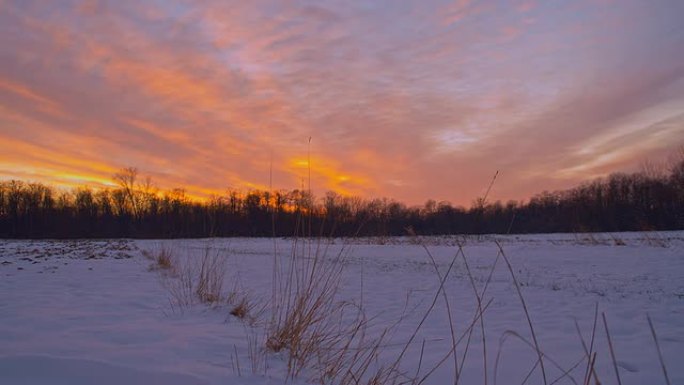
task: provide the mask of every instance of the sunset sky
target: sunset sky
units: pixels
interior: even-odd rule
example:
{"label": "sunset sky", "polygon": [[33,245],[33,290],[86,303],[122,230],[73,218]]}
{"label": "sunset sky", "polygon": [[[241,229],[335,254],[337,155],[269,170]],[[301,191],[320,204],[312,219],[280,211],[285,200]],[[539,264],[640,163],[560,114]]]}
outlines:
{"label": "sunset sky", "polygon": [[318,197],[328,190],[368,197],[389,197],[417,205],[431,198],[466,205],[484,192],[497,169],[501,173],[492,192],[493,199],[525,199],[538,192],[566,188],[612,172],[637,170],[646,159],[658,160],[684,145],[684,0],[504,1],[447,0],[400,1],[297,0],[243,1],[213,0],[115,0],[55,1],[0,0],[0,178],[39,181],[62,186],[110,184],[112,174],[123,167],[135,166],[163,189],[183,186],[196,197],[233,189],[268,188],[271,163],[274,189],[299,189],[306,177],[310,136],[311,182]]}

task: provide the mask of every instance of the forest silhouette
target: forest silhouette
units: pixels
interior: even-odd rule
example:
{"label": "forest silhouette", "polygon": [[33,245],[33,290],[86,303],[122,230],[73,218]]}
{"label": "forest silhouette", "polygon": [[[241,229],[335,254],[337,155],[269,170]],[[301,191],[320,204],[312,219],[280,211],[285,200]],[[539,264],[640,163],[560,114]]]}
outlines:
{"label": "forest silhouette", "polygon": [[246,192],[233,191],[202,201],[189,199],[182,188],[159,193],[149,178],[141,178],[136,168],[127,168],[113,176],[117,188],[94,190],[85,186],[66,191],[43,184],[11,180],[0,182],[0,238],[163,238],[299,236],[397,236],[411,234],[429,235],[505,233],[606,232],[670,230],[684,229],[684,156],[669,167],[644,167],[642,171],[630,174],[618,173],[567,190],[541,193],[524,202],[488,202],[486,197],[477,199],[467,208],[430,200],[421,206],[411,206],[386,198],[368,199],[329,192],[317,198],[307,190],[250,191]]}

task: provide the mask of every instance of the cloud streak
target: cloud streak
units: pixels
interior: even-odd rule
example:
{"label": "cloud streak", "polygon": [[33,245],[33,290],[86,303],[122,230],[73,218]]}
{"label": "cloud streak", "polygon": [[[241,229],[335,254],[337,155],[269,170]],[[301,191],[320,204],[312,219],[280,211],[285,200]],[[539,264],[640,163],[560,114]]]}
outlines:
{"label": "cloud streak", "polygon": [[340,0],[227,2],[218,0],[149,2],[91,0],[48,3],[16,0],[3,2],[0,25],[0,178],[24,178],[67,185],[82,181],[102,186],[118,168],[135,165],[164,188],[183,186],[196,197],[222,193],[227,189],[267,188],[272,170],[274,188],[300,188],[302,164],[311,150],[312,186],[320,196],[326,190],[369,196],[387,196],[418,204],[430,198],[466,205],[479,196],[496,170],[503,172],[492,196],[496,199],[522,199],[545,189],[563,188],[615,171],[633,171],[640,163],[684,145],[684,28],[679,20],[684,8],[678,0],[626,1],[617,6],[604,2],[582,1],[559,5],[533,1],[503,2],[429,0],[415,4],[386,0],[352,3]]}

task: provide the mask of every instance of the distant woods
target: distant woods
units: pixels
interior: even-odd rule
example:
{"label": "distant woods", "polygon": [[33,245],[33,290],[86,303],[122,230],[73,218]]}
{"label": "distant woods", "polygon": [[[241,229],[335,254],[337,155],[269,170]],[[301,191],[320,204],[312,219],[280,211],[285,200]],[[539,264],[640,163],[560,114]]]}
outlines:
{"label": "distant woods", "polygon": [[149,178],[141,178],[136,169],[128,168],[113,176],[116,188],[97,190],[78,188],[68,191],[61,191],[42,184],[17,181],[0,182],[0,238],[110,238],[119,237],[142,238],[260,236],[312,235],[317,236],[382,236],[405,235],[410,231],[423,235],[501,233],[595,232],[666,230],[684,229],[684,152],[668,167],[645,166],[642,172],[631,174],[616,174],[564,191],[542,193],[523,203],[513,201],[506,203],[476,200],[470,208],[456,207],[446,202],[427,201],[423,206],[409,206],[389,199],[366,199],[344,196],[329,192],[321,197],[314,197],[307,191],[251,191],[244,193],[234,191],[200,202],[189,199],[182,188],[159,193]]}

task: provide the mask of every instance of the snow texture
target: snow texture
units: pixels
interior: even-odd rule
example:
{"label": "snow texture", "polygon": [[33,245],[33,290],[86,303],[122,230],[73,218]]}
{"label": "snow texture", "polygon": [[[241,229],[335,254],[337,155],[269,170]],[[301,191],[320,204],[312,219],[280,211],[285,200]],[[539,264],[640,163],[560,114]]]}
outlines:
{"label": "snow texture", "polygon": [[[433,255],[441,275],[449,274],[444,287],[450,304],[456,336],[464,336],[455,353],[463,361],[459,384],[484,384],[485,373],[489,384],[521,384],[531,370],[527,384],[544,383],[535,352],[526,342],[533,339],[514,283],[503,259],[498,257],[498,243],[509,259],[529,311],[544,360],[547,382],[561,384],[582,383],[586,366],[585,355],[575,325],[576,320],[587,345],[590,341],[596,305],[599,315],[594,345],[597,375],[603,384],[617,383],[601,315],[606,315],[622,385],[666,383],[646,315],[651,316],[672,385],[684,382],[684,263],[684,232],[655,233],[565,234],[510,236],[338,239],[312,243],[330,264],[341,248],[347,250],[339,300],[354,301],[373,319],[368,333],[377,333],[401,318],[381,352],[378,363],[392,362],[402,350],[434,299],[438,299],[400,364],[405,373],[425,373],[447,354],[451,347],[450,327],[442,295],[437,296],[440,282],[425,248]],[[227,259],[224,294],[248,299],[264,311],[254,317],[269,320],[268,302],[272,294],[273,262],[292,257],[292,239],[204,239],[200,240],[122,240],[34,241],[0,240],[0,385],[92,384],[285,384],[287,379],[286,352],[265,352],[263,366],[251,364],[250,341],[263,346],[264,322],[250,322],[229,315],[232,305],[174,304],[167,274],[153,268],[149,256],[164,247],[172,251],[177,263],[200,259],[207,248]],[[482,303],[490,303],[484,314],[485,346],[480,321],[476,322],[464,360],[468,327],[478,310],[472,283],[481,294],[491,274]],[[450,357],[427,379],[426,384],[454,383],[454,364]],[[311,382],[310,375],[287,381],[297,385]],[[310,244],[299,239],[303,253]]]}

